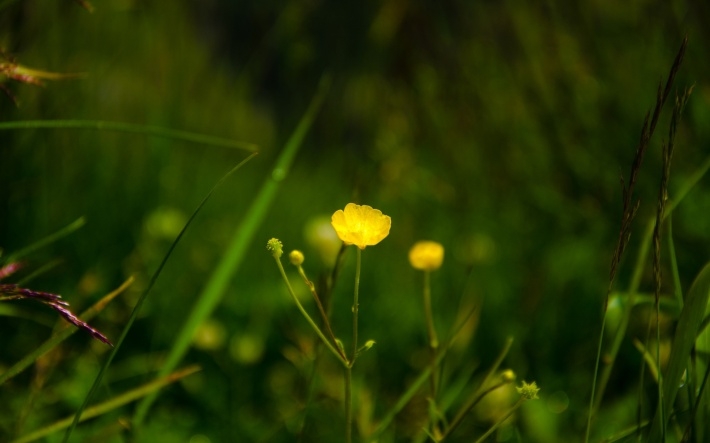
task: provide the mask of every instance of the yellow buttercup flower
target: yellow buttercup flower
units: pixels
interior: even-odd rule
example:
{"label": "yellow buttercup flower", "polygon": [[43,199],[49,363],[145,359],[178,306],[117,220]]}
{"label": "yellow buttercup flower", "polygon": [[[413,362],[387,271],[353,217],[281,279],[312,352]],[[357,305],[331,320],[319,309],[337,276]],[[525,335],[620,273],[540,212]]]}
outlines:
{"label": "yellow buttercup flower", "polygon": [[391,218],[383,214],[381,211],[366,205],[357,205],[349,202],[343,210],[339,210],[334,213],[331,219],[331,223],[339,238],[347,245],[355,244],[358,248],[363,249],[367,246],[375,245],[384,239],[389,233],[391,225]]}
{"label": "yellow buttercup flower", "polygon": [[432,241],[419,241],[409,250],[409,260],[412,267],[419,270],[432,271],[438,269],[442,264],[444,256],[444,248],[440,243]]}

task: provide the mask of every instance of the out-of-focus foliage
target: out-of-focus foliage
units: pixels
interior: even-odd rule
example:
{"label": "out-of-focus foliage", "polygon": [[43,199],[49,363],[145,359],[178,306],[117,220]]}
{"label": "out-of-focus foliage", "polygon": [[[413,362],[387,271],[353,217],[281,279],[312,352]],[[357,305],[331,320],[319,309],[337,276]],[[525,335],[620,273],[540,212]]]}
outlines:
{"label": "out-of-focus foliage", "polygon": [[[509,334],[517,338],[504,366],[541,387],[541,400],[523,408],[516,423],[528,442],[575,441],[584,429],[609,262],[617,233],[621,206],[619,174],[627,174],[644,118],[685,34],[689,37],[688,51],[676,83],[697,85],[680,126],[670,182],[670,196],[707,156],[710,137],[709,34],[710,7],[701,2],[524,1],[232,2],[224,0],[181,2],[114,0],[95,2],[92,14],[70,0],[44,2],[0,1],[0,48],[23,65],[50,72],[85,73],[83,78],[52,81],[41,87],[0,78],[19,104],[0,96],[0,120],[81,119],[112,120],[180,129],[258,143],[262,152],[214,195],[176,250],[109,373],[103,398],[145,381],[158,364],[286,139],[305,109],[323,72],[332,73],[334,85],[277,199],[219,309],[201,331],[187,360],[203,366],[203,371],[164,391],[138,435],[144,441],[295,441],[308,392],[314,337],[291,303],[264,244],[273,236],[306,255],[304,267],[314,280],[332,264],[326,240],[315,234],[322,219],[352,201],[381,209],[393,219],[389,237],[364,252],[360,294],[361,337],[378,343],[359,360],[355,373],[361,422],[376,421],[426,364],[426,339],[418,273],[409,266],[407,252],[420,239],[437,240],[447,249],[446,262],[432,277],[434,320],[443,339],[457,320],[476,305],[475,318],[451,353],[452,378],[490,364]],[[86,227],[29,257],[33,269],[58,258],[61,264],[31,281],[35,289],[60,293],[80,311],[134,274],[138,283],[93,322],[111,338],[117,336],[143,287],[195,206],[218,179],[245,156],[243,152],[110,131],[30,129],[0,132],[0,248],[15,251],[85,215]],[[77,333],[48,360],[4,385],[0,394],[0,435],[21,435],[73,412],[81,403],[107,350]],[[708,181],[703,180],[674,214],[674,233],[681,277],[686,288],[709,255]],[[341,379],[337,364],[326,355],[321,361],[302,441],[338,441],[341,436]],[[639,355],[629,340],[619,359],[595,432],[605,436],[634,422]],[[0,370],[8,367],[48,337],[53,318],[32,306],[20,304],[0,322]],[[639,228],[652,217],[660,173],[660,141],[669,125],[664,114],[639,180]],[[348,341],[355,251],[348,251],[331,306],[336,335]],[[118,418],[131,416],[129,407],[79,427],[75,438],[119,440]],[[389,442],[416,434],[427,409],[423,395],[402,412]],[[480,412],[466,425],[479,434],[491,418]],[[629,281],[629,263],[622,263],[617,285],[621,291]],[[628,335],[644,336],[646,322],[640,316]],[[641,285],[645,292],[653,288],[650,273]],[[629,256],[635,254],[637,237],[632,237]],[[308,288],[297,286],[307,304]]]}

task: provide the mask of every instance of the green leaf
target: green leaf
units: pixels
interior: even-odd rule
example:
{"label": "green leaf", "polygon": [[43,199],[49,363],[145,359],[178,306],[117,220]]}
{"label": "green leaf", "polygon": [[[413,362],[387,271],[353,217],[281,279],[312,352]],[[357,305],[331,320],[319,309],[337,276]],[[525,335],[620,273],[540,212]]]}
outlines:
{"label": "green leaf", "polygon": [[661,410],[670,411],[680,386],[681,378],[687,367],[690,354],[698,336],[699,329],[704,317],[710,295],[710,263],[708,263],[697,276],[690,289],[678,322],[667,367],[663,377],[663,404],[659,404],[652,422],[648,442],[661,442],[663,438],[663,432],[670,413],[663,414],[666,418],[662,418]]}

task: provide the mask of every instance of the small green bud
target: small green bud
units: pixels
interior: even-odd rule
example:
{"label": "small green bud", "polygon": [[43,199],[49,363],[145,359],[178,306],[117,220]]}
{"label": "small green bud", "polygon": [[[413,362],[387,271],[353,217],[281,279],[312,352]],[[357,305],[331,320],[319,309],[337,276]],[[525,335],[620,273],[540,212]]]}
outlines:
{"label": "small green bud", "polygon": [[365,351],[369,350],[376,342],[373,340],[369,340],[365,342],[363,346],[361,346],[358,350],[358,354]]}
{"label": "small green bud", "polygon": [[304,255],[301,251],[297,250],[294,250],[290,252],[289,257],[290,261],[294,266],[298,266],[302,265],[305,259]]}
{"label": "small green bud", "polygon": [[341,340],[337,338],[335,338],[336,345],[337,345],[340,350],[344,352],[344,346]]}
{"label": "small green bud", "polygon": [[283,247],[282,242],[275,238],[271,238],[267,243],[267,250],[270,251],[275,258],[280,258],[283,253]]}
{"label": "small green bud", "polygon": [[537,387],[536,382],[533,382],[529,384],[523,381],[521,386],[515,388],[518,392],[523,398],[527,400],[531,400],[538,399],[537,393],[541,390]]}

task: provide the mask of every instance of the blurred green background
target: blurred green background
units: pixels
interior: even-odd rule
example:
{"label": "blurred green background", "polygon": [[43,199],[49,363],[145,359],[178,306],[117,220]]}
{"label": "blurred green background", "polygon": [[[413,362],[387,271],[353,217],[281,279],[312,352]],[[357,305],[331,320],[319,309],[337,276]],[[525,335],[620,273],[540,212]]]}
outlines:
{"label": "blurred green background", "polygon": [[[183,362],[200,364],[204,371],[164,390],[138,434],[140,441],[296,441],[311,369],[305,356],[314,339],[287,294],[265,243],[272,236],[306,253],[305,269],[314,280],[329,269],[307,232],[350,201],[371,205],[393,218],[389,238],[364,252],[361,294],[361,337],[378,341],[355,368],[363,415],[376,422],[426,364],[426,340],[420,296],[421,277],[407,263],[407,251],[417,239],[434,239],[446,246],[445,266],[433,275],[434,312],[439,333],[446,338],[456,319],[475,306],[475,318],[451,356],[447,368],[454,376],[488,367],[509,335],[516,339],[504,366],[542,387],[542,401],[524,407],[514,428],[523,442],[576,441],[583,435],[605,290],[621,212],[620,174],[627,176],[644,117],[686,33],[690,44],[676,86],[696,84],[679,131],[670,184],[670,196],[707,157],[710,138],[710,58],[710,6],[698,1],[549,1],[545,2],[499,1],[232,2],[224,0],[173,2],[114,0],[95,2],[93,14],[71,0],[39,2],[18,0],[0,2],[0,47],[22,65],[53,72],[86,73],[85,78],[48,82],[44,88],[7,80],[3,84],[19,102],[0,96],[1,121],[57,119],[106,120],[160,126],[256,143],[261,153],[218,189],[179,244],[111,368],[97,402],[144,382],[154,373],[262,183],[269,177],[274,159],[304,113],[324,72],[332,75],[333,85],[292,167],[218,309]],[[91,324],[116,339],[139,295],[187,218],[216,181],[248,154],[243,151],[118,132],[69,129],[0,130],[0,247],[9,254],[85,216],[85,227],[30,256],[24,274],[57,259],[60,264],[30,282],[34,289],[61,293],[79,312],[133,274],[138,281]],[[84,397],[108,351],[81,332],[64,344],[41,389],[31,389],[37,370],[29,370],[4,385],[0,397],[0,436],[21,435],[74,412]],[[708,180],[702,180],[675,213],[673,227],[682,281],[686,288],[707,258],[710,236]],[[0,366],[6,368],[48,337],[56,318],[46,310],[21,302],[0,323]],[[639,356],[628,340],[622,351],[594,433],[602,437],[633,423]],[[340,441],[339,372],[327,354],[322,360],[302,441]],[[668,114],[664,113],[638,181],[639,229],[653,216],[660,173],[660,139],[667,138]],[[354,252],[349,250],[334,292],[333,313],[336,332],[348,343]],[[76,441],[125,441],[121,418],[132,415],[130,405],[77,428]],[[383,441],[409,441],[427,407],[421,398],[409,406]],[[628,284],[631,260],[623,261],[616,287],[623,290]],[[473,433],[485,429],[487,417],[481,412],[467,423]],[[633,236],[627,257],[634,258],[640,233]],[[638,336],[646,330],[641,320],[628,334]],[[650,267],[641,291],[653,288]],[[515,431],[499,437],[517,442]],[[308,295],[296,277],[293,284]]]}

